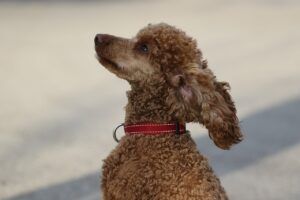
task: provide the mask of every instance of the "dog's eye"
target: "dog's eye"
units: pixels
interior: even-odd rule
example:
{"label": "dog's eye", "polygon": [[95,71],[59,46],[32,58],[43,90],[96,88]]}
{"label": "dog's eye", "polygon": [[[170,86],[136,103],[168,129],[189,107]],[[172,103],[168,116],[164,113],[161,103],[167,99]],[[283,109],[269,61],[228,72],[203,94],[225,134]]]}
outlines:
{"label": "dog's eye", "polygon": [[147,45],[146,44],[142,44],[139,46],[139,50],[144,53],[147,53],[148,51],[149,50]]}

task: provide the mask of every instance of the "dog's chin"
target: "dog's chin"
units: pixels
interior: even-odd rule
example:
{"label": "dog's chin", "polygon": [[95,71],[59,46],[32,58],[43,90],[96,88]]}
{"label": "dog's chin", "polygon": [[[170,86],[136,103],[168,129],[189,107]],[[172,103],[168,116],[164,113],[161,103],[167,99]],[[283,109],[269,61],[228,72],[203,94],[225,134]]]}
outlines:
{"label": "dog's chin", "polygon": [[105,57],[101,56],[100,57],[97,53],[96,56],[96,57],[100,64],[104,66],[106,69],[120,78],[126,80],[128,80],[127,74],[125,69],[124,71],[124,67],[109,59]]}
{"label": "dog's chin", "polygon": [[111,60],[105,57],[97,55],[98,62],[99,61],[104,67],[114,70],[114,71],[117,70],[117,71],[122,69],[122,67],[118,65],[118,64]]}

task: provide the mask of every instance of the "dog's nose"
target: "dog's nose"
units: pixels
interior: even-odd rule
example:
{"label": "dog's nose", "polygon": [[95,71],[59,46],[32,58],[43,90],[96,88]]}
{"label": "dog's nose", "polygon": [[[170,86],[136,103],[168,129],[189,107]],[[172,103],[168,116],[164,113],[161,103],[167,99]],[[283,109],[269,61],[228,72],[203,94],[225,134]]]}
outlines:
{"label": "dog's nose", "polygon": [[106,34],[97,34],[94,39],[95,45],[99,46],[100,45],[104,45],[108,44],[113,40],[114,36]]}

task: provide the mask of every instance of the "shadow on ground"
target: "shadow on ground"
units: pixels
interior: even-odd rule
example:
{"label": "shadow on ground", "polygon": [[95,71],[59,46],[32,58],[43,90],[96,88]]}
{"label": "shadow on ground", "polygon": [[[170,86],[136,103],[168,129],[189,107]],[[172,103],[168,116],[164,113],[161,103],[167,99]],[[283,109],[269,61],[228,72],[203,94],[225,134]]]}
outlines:
{"label": "shadow on ground", "polygon": [[[202,153],[208,157],[216,172],[221,176],[241,169],[247,166],[254,165],[258,162],[268,157],[276,154],[300,142],[299,132],[300,112],[300,99],[298,98],[277,106],[256,113],[244,119],[243,120],[242,126],[245,133],[245,140],[230,151],[223,151],[218,149],[213,145],[208,137],[202,138],[197,138],[196,141]],[[55,185],[50,186],[10,198],[7,200],[50,200],[54,199],[59,200],[73,199],[74,200],[99,200],[99,172],[93,172],[93,173],[79,178]]]}
{"label": "shadow on ground", "polygon": [[72,200],[98,200],[100,199],[99,195],[100,187],[99,179],[100,169],[99,172],[95,172],[82,177],[58,184],[39,189],[35,191],[29,192],[9,199],[11,200]]}

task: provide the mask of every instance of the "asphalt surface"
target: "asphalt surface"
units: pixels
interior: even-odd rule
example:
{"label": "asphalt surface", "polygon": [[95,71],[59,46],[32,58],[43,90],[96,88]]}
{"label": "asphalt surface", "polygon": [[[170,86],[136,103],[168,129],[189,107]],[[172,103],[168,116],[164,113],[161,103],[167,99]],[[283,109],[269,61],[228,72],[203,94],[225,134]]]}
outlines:
{"label": "asphalt surface", "polygon": [[218,150],[208,138],[206,130],[196,124],[188,126],[201,152],[207,156],[216,172],[219,176],[231,199],[258,200],[300,199],[300,130],[300,8],[300,2],[291,0],[237,1],[210,1],[202,2],[194,0],[182,1],[116,1],[54,1],[0,1],[0,170],[0,199],[15,200],[95,200],[100,198],[100,172],[102,161],[116,145],[111,135],[112,129],[124,120],[125,91],[129,88],[127,83],[115,77],[98,64],[94,56],[93,41],[95,33],[108,33],[125,37],[132,37],[141,28],[149,23],[166,22],[181,28],[197,39],[200,47],[219,80],[230,81],[232,88],[231,93],[235,100],[245,137],[244,141],[229,151]]}

